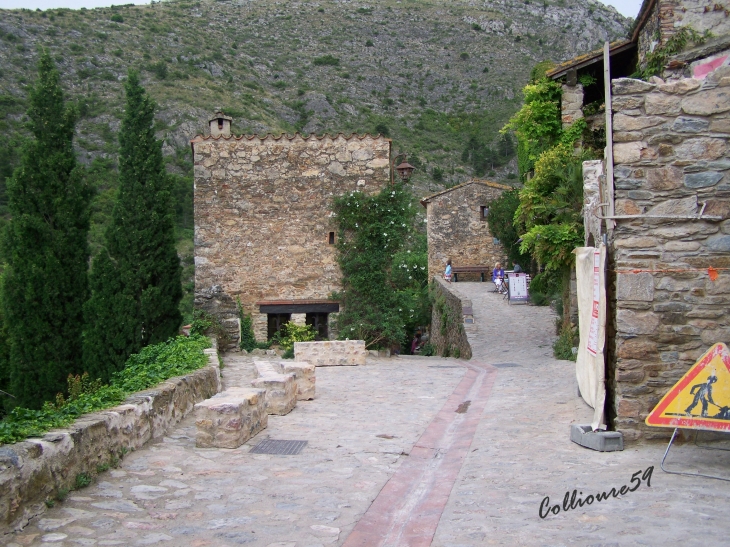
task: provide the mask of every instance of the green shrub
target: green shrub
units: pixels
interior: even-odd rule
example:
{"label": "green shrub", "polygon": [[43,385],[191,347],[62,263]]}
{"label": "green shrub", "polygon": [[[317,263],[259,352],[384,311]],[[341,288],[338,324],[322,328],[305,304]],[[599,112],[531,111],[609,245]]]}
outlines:
{"label": "green shrub", "polygon": [[193,335],[189,337],[179,336],[162,343],[145,347],[139,354],[132,355],[127,361],[123,370],[114,374],[109,385],[101,385],[98,380],[91,381],[87,374],[80,376],[68,376],[68,399],[59,394],[54,403],[47,402],[41,410],[33,410],[20,407],[15,408],[0,423],[0,444],[17,442],[29,437],[41,436],[50,429],[68,426],[80,415],[115,406],[132,393],[150,388],[171,377],[183,375],[203,367],[207,362],[207,357],[202,351],[210,345],[208,338],[200,335]]}
{"label": "green shrub", "polygon": [[553,343],[553,351],[555,359],[560,359],[576,361],[577,355],[572,352],[573,348],[578,346],[579,338],[577,328],[568,325],[562,327],[557,340]]}
{"label": "green shrub", "polygon": [[113,14],[110,18],[110,20],[117,23],[121,23],[124,22],[122,15],[118,14]]}
{"label": "green shrub", "polygon": [[241,338],[239,344],[240,349],[250,352],[255,349],[269,349],[271,345],[271,341],[265,342],[257,342],[253,330],[253,323],[251,315],[244,312],[239,298],[237,304],[241,327]]}
{"label": "green shrub", "polygon": [[333,56],[329,54],[314,58],[313,63],[316,66],[338,66],[340,63],[340,59]]}
{"label": "green shrub", "polygon": [[316,333],[312,325],[298,325],[291,322],[286,322],[271,340],[287,352],[293,350],[294,342],[299,342],[314,341]]}
{"label": "green shrub", "polygon": [[422,347],[420,353],[421,356],[434,356],[436,353],[436,349],[434,345],[429,342],[426,342]]}
{"label": "green shrub", "polygon": [[75,489],[81,489],[86,487],[90,485],[92,481],[91,477],[86,473],[81,473],[76,476],[75,481]]}

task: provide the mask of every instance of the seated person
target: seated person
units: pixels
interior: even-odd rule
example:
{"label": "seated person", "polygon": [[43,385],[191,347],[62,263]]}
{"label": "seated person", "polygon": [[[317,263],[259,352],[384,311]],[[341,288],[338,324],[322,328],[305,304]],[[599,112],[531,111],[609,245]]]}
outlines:
{"label": "seated person", "polygon": [[496,264],[492,274],[492,280],[495,285],[498,292],[501,292],[504,286],[504,279],[505,273],[500,262],[496,263]]}
{"label": "seated person", "polygon": [[523,271],[521,267],[518,263],[513,261],[513,269],[514,273],[522,273]]}
{"label": "seated person", "polygon": [[444,279],[449,282],[451,282],[452,276],[452,270],[451,259],[448,259],[447,262],[446,268],[444,274]]}

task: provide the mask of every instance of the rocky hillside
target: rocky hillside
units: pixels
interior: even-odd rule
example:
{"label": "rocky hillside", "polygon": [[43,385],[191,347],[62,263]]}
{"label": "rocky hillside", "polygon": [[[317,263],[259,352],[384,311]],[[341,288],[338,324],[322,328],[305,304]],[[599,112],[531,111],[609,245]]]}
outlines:
{"label": "rocky hillside", "polygon": [[49,48],[57,64],[69,99],[79,104],[76,146],[97,193],[92,205],[91,252],[103,244],[103,230],[110,217],[116,184],[117,133],[124,99],[121,82],[130,66],[140,69],[145,87],[158,103],[157,127],[175,184],[180,254],[185,267],[183,312],[189,318],[192,308],[192,167],[189,139],[207,129],[207,120],[217,107],[234,117],[234,133],[381,133],[394,138],[394,152],[406,152],[417,170],[412,179],[418,197],[477,175],[508,182],[516,180],[515,143],[497,132],[520,104],[520,93],[535,63],[548,59],[559,62],[626,34],[630,21],[594,0],[382,0],[371,2],[348,0],[289,1],[265,0],[177,0],[142,6],[119,6],[89,10],[0,10],[0,224],[6,214],[4,183],[18,161],[19,144],[25,134],[23,124],[28,85],[34,81],[39,48]]}
{"label": "rocky hillside", "polygon": [[512,152],[508,142],[499,155],[497,131],[519,104],[520,92],[534,63],[546,59],[561,61],[625,34],[629,20],[594,0],[440,0],[283,2],[272,0],[179,1],[123,6],[89,10],[0,10],[0,105],[5,147],[21,126],[27,85],[33,80],[38,48],[50,48],[71,98],[79,101],[82,115],[78,141],[81,160],[114,156],[122,95],[120,81],[130,66],[142,69],[146,87],[159,103],[158,127],[173,169],[186,173],[188,139],[205,128],[205,121],[217,106],[233,116],[236,133],[295,132],[382,132],[394,138],[396,149],[409,152],[420,168],[418,178],[430,178],[436,166],[436,179],[462,179],[480,168],[463,153],[471,138],[473,147],[491,147],[495,153],[490,165],[501,164]]}

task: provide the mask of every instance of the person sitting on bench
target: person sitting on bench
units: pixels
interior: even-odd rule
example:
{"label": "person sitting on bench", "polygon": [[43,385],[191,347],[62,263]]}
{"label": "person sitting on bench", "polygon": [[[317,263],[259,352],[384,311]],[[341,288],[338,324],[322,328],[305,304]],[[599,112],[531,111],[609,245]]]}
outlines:
{"label": "person sitting on bench", "polygon": [[500,263],[498,261],[495,265],[492,275],[492,280],[496,288],[496,292],[503,292],[504,288],[504,279],[505,273]]}

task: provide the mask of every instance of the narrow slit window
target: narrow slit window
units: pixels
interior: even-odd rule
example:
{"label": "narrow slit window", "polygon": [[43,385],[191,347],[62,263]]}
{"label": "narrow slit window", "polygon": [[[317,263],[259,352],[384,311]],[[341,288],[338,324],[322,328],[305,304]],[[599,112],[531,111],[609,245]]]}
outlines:
{"label": "narrow slit window", "polygon": [[489,211],[489,207],[487,206],[480,206],[480,219],[484,221],[488,219],[487,218]]}
{"label": "narrow slit window", "polygon": [[330,245],[334,245],[335,241],[335,232],[331,231],[332,232],[329,232],[328,242]]}

